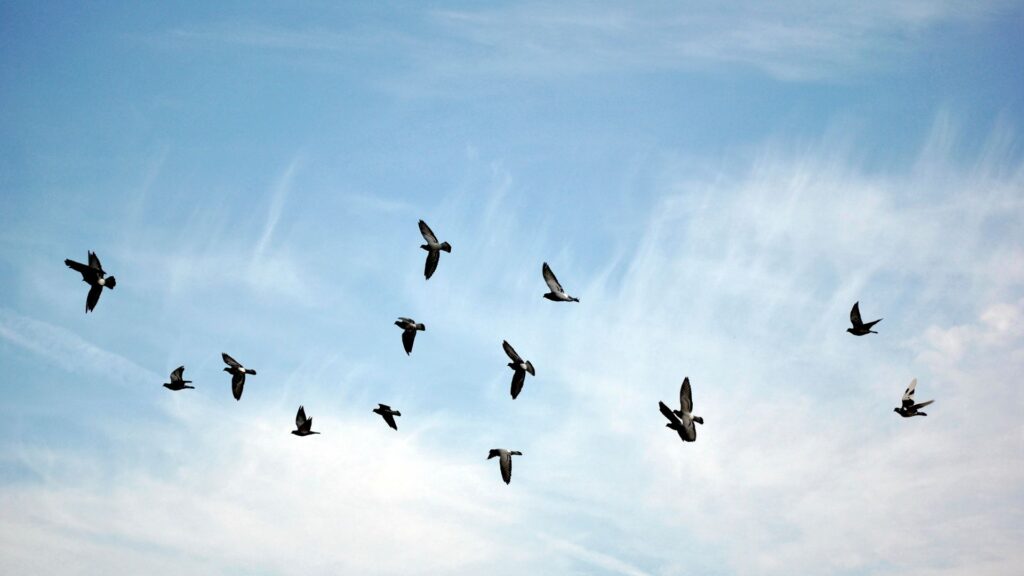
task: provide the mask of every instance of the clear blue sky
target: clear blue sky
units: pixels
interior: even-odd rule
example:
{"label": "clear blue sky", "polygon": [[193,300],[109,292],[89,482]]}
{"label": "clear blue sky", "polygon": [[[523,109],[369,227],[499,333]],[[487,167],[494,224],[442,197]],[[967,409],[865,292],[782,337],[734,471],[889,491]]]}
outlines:
{"label": "clear blue sky", "polygon": [[[0,539],[0,572],[52,574],[320,574],[1014,574],[1024,560],[1024,394],[1024,161],[1019,134],[1024,122],[1024,4],[998,1],[787,2],[507,3],[182,3],[175,6],[0,2]],[[686,446],[665,426],[656,402],[677,403],[679,382],[688,374],[704,425]],[[93,249],[119,284],[86,316],[86,287],[62,259],[84,260]],[[430,281],[423,280],[420,217],[453,246]],[[513,403],[503,338],[538,367]],[[936,398],[927,418],[903,420],[891,412],[914,376],[920,400]],[[233,401],[221,351],[256,369],[241,402]],[[542,299],[544,260],[581,303],[563,306]],[[509,487],[485,455],[494,446],[521,450]],[[857,339],[845,333],[849,308],[856,300],[881,333]],[[289,434],[297,405],[304,404],[323,435],[300,439]],[[402,352],[398,315],[426,323],[409,358]],[[159,385],[182,363],[197,389],[174,394]],[[369,411],[380,401],[402,411],[397,434]]]}

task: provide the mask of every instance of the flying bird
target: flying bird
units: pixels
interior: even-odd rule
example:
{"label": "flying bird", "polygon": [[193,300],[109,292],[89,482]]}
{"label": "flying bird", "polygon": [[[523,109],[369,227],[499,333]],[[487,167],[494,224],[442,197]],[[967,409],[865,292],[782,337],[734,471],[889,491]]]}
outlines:
{"label": "flying bird", "polygon": [[447,242],[439,243],[437,237],[430,228],[423,220],[419,220],[418,224],[422,236],[427,243],[420,247],[428,252],[424,269],[425,278],[429,280],[436,270],[440,256],[440,251],[451,253],[451,245]]}
{"label": "flying bird", "polygon": [[232,374],[232,389],[233,395],[236,400],[240,400],[244,387],[246,374],[256,375],[256,370],[246,368],[226,353],[222,353],[223,360],[228,366],[223,369],[226,372]]}
{"label": "flying bird", "polygon": [[522,453],[518,451],[509,451],[505,449],[491,449],[487,459],[499,457],[499,462],[502,478],[506,484],[509,484],[511,479],[511,471],[512,467],[511,458],[512,455],[522,455]]}
{"label": "flying bird", "polygon": [[879,319],[868,323],[862,321],[859,309],[859,301],[853,305],[850,314],[850,319],[853,327],[847,329],[847,332],[857,336],[862,336],[871,333],[878,333],[870,329],[883,319]]}
{"label": "flying bird", "polygon": [[511,395],[513,400],[517,398],[523,387],[525,380],[525,376],[527,372],[535,376],[535,371],[531,361],[524,361],[506,340],[502,344],[505,352],[512,361],[507,364],[514,372],[511,385]]}
{"label": "flying bird", "polygon": [[544,262],[542,268],[542,273],[545,281],[551,291],[542,296],[546,299],[557,302],[579,302],[578,298],[573,297],[566,293],[552,271],[548,264]]}
{"label": "flying bird", "polygon": [[399,317],[394,324],[403,329],[402,340],[404,348],[407,354],[411,354],[417,330],[418,331],[425,331],[425,325],[421,323],[417,323],[412,319],[403,317]]}
{"label": "flying bird", "polygon": [[696,440],[696,429],[693,422],[704,424],[703,418],[692,414],[693,405],[691,387],[687,376],[681,385],[680,394],[680,400],[681,410],[674,411],[659,400],[659,406],[661,413],[670,421],[665,427],[675,430],[683,441],[692,442]]}
{"label": "flying bird", "polygon": [[401,412],[390,409],[390,406],[383,404],[378,404],[378,408],[373,409],[373,412],[382,416],[385,421],[392,429],[397,430],[397,424],[395,420],[396,416],[401,416]]}
{"label": "flying bird", "polygon": [[311,418],[307,418],[303,406],[299,406],[296,416],[296,430],[292,431],[291,433],[298,436],[306,436],[314,434],[320,434],[320,432],[316,432],[311,430],[313,420]]}
{"label": "flying bird", "polygon": [[893,410],[904,418],[916,416],[927,416],[927,414],[918,410],[933,403],[934,399],[921,403],[915,405],[914,397],[917,381],[915,377],[906,390],[902,398],[902,405]]}
{"label": "flying bird", "polygon": [[69,259],[65,259],[66,266],[73,269],[81,274],[83,281],[87,283],[90,287],[87,297],[86,304],[86,313],[91,312],[95,307],[101,295],[103,287],[114,289],[116,285],[116,279],[112,276],[107,277],[98,258],[94,252],[88,251],[88,265],[83,264]]}
{"label": "flying bird", "polygon": [[194,389],[194,386],[188,386],[193,381],[183,380],[183,376],[184,366],[180,366],[170,374],[170,383],[164,383],[163,386],[173,391],[179,391],[183,389]]}

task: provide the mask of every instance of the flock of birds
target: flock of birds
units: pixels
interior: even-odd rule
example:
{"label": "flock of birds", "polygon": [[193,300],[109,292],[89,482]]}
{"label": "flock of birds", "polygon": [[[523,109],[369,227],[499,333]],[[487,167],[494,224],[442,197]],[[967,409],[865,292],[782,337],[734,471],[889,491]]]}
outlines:
{"label": "flock of birds", "polygon": [[[683,442],[694,442],[696,438],[696,424],[704,424],[703,418],[693,414],[692,390],[689,378],[685,376],[679,392],[680,410],[674,410],[659,400],[659,409],[668,421],[666,426],[677,433]],[[66,258],[65,264],[82,275],[82,280],[90,286],[86,301],[86,313],[94,311],[104,287],[113,290],[116,285],[115,277],[107,275],[95,253],[89,251],[87,265]],[[427,254],[424,271],[425,278],[429,280],[437,269],[441,251],[451,253],[451,245],[447,242],[440,242],[425,221],[419,220],[419,229],[426,243],[420,246]],[[510,393],[514,401],[523,389],[527,373],[535,377],[535,370],[532,362],[523,359],[507,341],[502,341],[503,349],[511,361],[506,365],[513,371]],[[243,365],[226,353],[221,354],[226,367],[222,369],[231,375],[232,394],[237,401],[241,399],[247,375],[256,376],[256,371]],[[579,302],[579,299],[568,294],[559,282],[547,262],[542,265],[542,276],[549,289],[543,298],[556,302]],[[905,390],[901,403],[894,411],[904,417],[927,416],[920,409],[931,404],[934,400],[915,404],[914,396],[917,382],[916,377]],[[425,325],[405,317],[399,317],[395,325],[402,329],[402,344],[407,355],[411,354],[417,332],[426,330]],[[496,448],[490,450],[487,459],[498,458],[502,479],[508,485],[511,480],[511,455],[522,456],[521,451]],[[857,337],[877,332],[872,329],[881,319],[863,323],[857,301],[850,311],[851,328],[846,330]],[[294,436],[307,436],[321,433],[312,430],[313,419],[306,416],[304,406],[300,405],[296,414]],[[172,391],[194,389],[192,381],[184,379],[185,366],[180,366],[170,374],[170,381],[162,385]],[[397,431],[398,427],[395,418],[402,414],[383,403],[371,411],[381,416],[388,426]]]}

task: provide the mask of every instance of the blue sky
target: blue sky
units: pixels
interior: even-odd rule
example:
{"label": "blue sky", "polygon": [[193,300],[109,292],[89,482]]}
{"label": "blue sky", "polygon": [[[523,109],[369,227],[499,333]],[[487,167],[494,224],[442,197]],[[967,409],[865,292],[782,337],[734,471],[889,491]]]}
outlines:
{"label": "blue sky", "polygon": [[[165,6],[0,3],[0,367],[0,573],[244,574],[351,573],[376,574],[1014,574],[1024,559],[1024,433],[1019,375],[1024,372],[1024,167],[1019,134],[1024,121],[1024,4],[992,1],[822,3],[794,1],[774,3],[542,3],[190,4]],[[663,424],[656,401],[673,401],[688,374],[703,425],[697,443],[684,445]],[[92,249],[118,281],[89,316],[83,313],[86,288],[61,260],[83,260]],[[423,281],[420,217],[453,246],[430,281]],[[538,367],[517,401],[510,400],[503,338]],[[891,411],[914,376],[922,399],[937,398],[927,418],[903,420]],[[232,400],[221,351],[256,369],[240,403]],[[548,261],[579,305],[545,302],[540,265]],[[521,450],[510,487],[484,457],[494,446]],[[848,308],[856,300],[881,334],[859,339],[846,334]],[[410,316],[428,325],[409,358],[402,350],[396,316]],[[296,406],[303,403],[323,435],[300,439],[289,434]],[[181,363],[198,389],[172,394],[159,385]],[[380,401],[403,411],[396,434],[369,411]]]}

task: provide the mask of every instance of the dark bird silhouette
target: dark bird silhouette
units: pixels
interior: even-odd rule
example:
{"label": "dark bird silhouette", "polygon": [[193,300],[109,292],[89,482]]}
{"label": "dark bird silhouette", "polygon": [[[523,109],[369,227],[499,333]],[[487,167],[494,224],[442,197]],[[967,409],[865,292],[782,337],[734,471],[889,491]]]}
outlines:
{"label": "dark bird silhouette", "polygon": [[240,400],[244,387],[246,374],[257,375],[255,370],[245,368],[238,362],[226,353],[222,353],[223,360],[228,366],[223,369],[226,372],[232,374],[232,389],[233,395],[236,400]]}
{"label": "dark bird silhouette", "polygon": [[321,434],[311,430],[313,420],[311,418],[307,418],[303,406],[300,405],[296,415],[296,430],[292,431],[291,433],[298,436],[306,436],[314,434]]}
{"label": "dark bird silhouette", "polygon": [[397,424],[395,420],[396,416],[401,417],[401,412],[390,409],[390,406],[383,404],[378,404],[378,408],[373,409],[373,412],[379,414],[392,429],[397,430]]}
{"label": "dark bird silhouette", "polygon": [[850,319],[853,326],[846,331],[857,336],[862,336],[871,333],[878,333],[870,329],[883,319],[879,319],[868,323],[862,321],[859,309],[859,301],[853,305],[850,314]]}
{"label": "dark bird silhouette", "polygon": [[425,278],[429,280],[436,270],[439,260],[441,251],[451,253],[451,245],[447,242],[439,243],[438,239],[431,229],[423,220],[418,220],[419,228],[422,236],[427,243],[420,247],[428,252],[425,264]]}
{"label": "dark bird silhouette", "polygon": [[916,416],[927,416],[927,414],[918,410],[931,404],[935,401],[931,400],[919,404],[915,404],[914,397],[917,381],[915,377],[906,390],[902,398],[902,405],[893,410],[905,418]]}
{"label": "dark bird silhouette", "polygon": [[693,405],[691,387],[687,376],[681,385],[680,394],[680,400],[681,410],[674,411],[659,400],[659,406],[661,413],[670,421],[665,427],[675,430],[683,441],[692,442],[696,440],[696,429],[693,422],[704,424],[703,418],[692,414]]}
{"label": "dark bird silhouette", "polygon": [[86,313],[91,312],[97,304],[104,287],[114,289],[116,285],[116,279],[112,276],[107,277],[95,252],[89,251],[88,256],[89,263],[86,265],[69,259],[65,259],[65,265],[80,273],[84,282],[90,286],[86,302]]}
{"label": "dark bird silhouette", "polygon": [[557,302],[579,302],[578,298],[573,297],[566,293],[552,271],[548,264],[544,262],[542,268],[542,272],[544,279],[548,286],[550,291],[542,296],[546,299]]}
{"label": "dark bird silhouette", "polygon": [[531,361],[524,361],[506,340],[502,344],[505,352],[512,361],[507,364],[514,372],[511,385],[511,395],[513,399],[516,399],[523,387],[525,380],[525,376],[527,372],[535,376],[535,371]]}
{"label": "dark bird silhouette", "polygon": [[188,386],[193,381],[183,380],[183,376],[184,366],[180,366],[170,374],[170,383],[164,383],[163,386],[174,391],[179,391],[183,389],[194,389],[194,386]]}
{"label": "dark bird silhouette", "polygon": [[499,457],[499,462],[502,478],[506,484],[510,484],[512,467],[511,456],[514,455],[522,455],[522,453],[518,451],[509,451],[505,449],[491,449],[487,459]]}
{"label": "dark bird silhouette", "polygon": [[403,329],[402,339],[403,345],[407,355],[411,353],[417,331],[425,331],[425,325],[421,323],[417,323],[412,319],[403,317],[399,317],[394,324]]}

